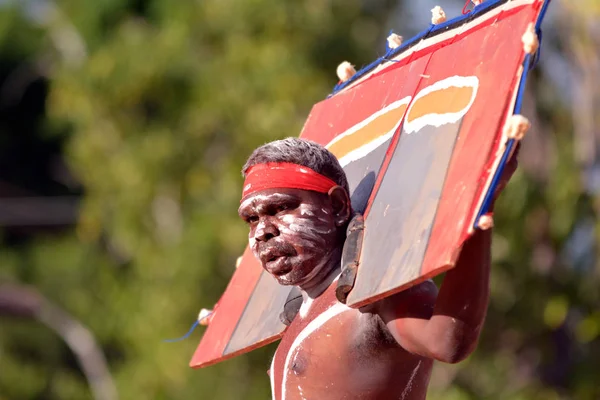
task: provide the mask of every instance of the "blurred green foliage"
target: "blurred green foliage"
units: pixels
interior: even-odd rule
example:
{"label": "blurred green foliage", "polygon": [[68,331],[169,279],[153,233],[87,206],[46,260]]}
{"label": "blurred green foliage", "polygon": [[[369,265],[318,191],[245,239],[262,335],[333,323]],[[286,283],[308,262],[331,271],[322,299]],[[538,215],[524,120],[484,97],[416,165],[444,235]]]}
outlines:
{"label": "blurred green foliage", "polygon": [[[391,12],[405,6],[402,1],[308,0],[295,2],[275,0],[209,0],[182,2],[128,0],[0,1],[0,69],[7,83],[13,70],[25,66],[44,82],[40,108],[26,129],[39,142],[55,143],[81,186],[56,188],[49,194],[83,193],[79,224],[58,234],[37,235],[15,244],[5,239],[0,250],[0,281],[31,285],[87,326],[102,346],[121,399],[269,399],[267,370],[273,345],[204,370],[191,370],[187,366],[199,337],[171,345],[161,340],[183,334],[201,307],[210,307],[222,292],[245,245],[245,228],[236,215],[241,182],[240,167],[253,148],[269,140],[298,135],[312,104],[324,98],[335,82],[335,66],[346,58],[361,66],[373,58],[387,32],[382,28]],[[551,148],[552,158],[542,170],[527,165],[518,173],[497,206],[492,297],[485,330],[476,354],[459,366],[436,366],[430,392],[431,399],[599,399],[600,348],[599,275],[594,237],[580,263],[567,253],[578,226],[588,221],[594,234],[598,199],[583,185],[582,166],[573,152],[572,116],[557,88],[543,72],[533,75],[529,94],[538,101],[526,111],[537,114],[545,148],[522,150],[522,157]],[[72,354],[59,337],[36,321],[0,317],[0,399],[90,399],[91,392]],[[18,125],[2,125],[1,135],[25,135]],[[553,42],[549,44],[568,59],[569,53]],[[565,8],[569,13],[588,12],[576,7]]]}

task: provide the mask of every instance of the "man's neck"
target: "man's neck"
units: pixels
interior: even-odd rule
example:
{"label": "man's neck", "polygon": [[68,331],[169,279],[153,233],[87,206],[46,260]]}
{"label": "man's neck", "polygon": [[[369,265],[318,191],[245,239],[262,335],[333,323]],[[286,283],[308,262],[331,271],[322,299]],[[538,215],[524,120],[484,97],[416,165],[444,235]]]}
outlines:
{"label": "man's neck", "polygon": [[300,287],[304,301],[310,299],[314,299],[321,295],[335,280],[341,274],[341,249],[334,252],[328,259],[321,273],[316,276],[308,285],[304,285]]}

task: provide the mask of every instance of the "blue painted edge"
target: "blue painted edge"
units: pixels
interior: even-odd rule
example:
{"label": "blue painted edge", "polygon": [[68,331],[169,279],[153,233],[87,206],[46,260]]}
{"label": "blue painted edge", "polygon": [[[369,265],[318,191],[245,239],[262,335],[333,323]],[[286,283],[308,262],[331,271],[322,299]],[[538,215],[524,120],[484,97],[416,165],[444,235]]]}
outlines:
{"label": "blue painted edge", "polygon": [[385,55],[376,59],[376,60],[366,66],[362,67],[352,78],[345,82],[341,82],[336,85],[328,98],[334,95],[366,74],[384,62],[388,61],[388,59],[398,55],[412,46],[418,41],[425,38],[431,34],[441,31],[447,30],[449,26],[473,19],[480,15],[497,6],[509,0],[488,0],[474,8],[470,13],[456,17],[443,23],[437,25],[431,24],[428,29],[421,32],[409,39],[396,49],[390,49],[386,47],[387,50]]}
{"label": "blue painted edge", "polygon": [[[446,30],[450,26],[473,19],[495,7],[507,1],[508,0],[489,0],[477,6],[468,14],[462,15],[437,25],[431,24],[429,28],[413,37],[405,42],[398,49],[391,49],[386,46],[386,54],[361,69],[349,80],[336,85],[329,97],[334,95],[363,76],[382,63],[413,46],[416,42],[425,38],[431,34]],[[546,14],[551,0],[545,0],[540,11],[535,25],[535,29],[541,45],[535,55],[527,55],[523,63],[523,73],[519,83],[518,92],[513,112],[513,114],[517,114],[521,111],[524,92],[529,71],[536,65],[540,57],[542,34],[541,25]],[[480,217],[488,212],[492,202],[494,192],[498,184],[510,155],[516,145],[516,140],[512,139],[506,143],[506,148],[501,160],[498,168],[495,173],[490,186],[475,220],[474,228],[477,228]]]}
{"label": "blue painted edge", "polygon": [[402,44],[399,48],[395,49],[391,49],[386,45],[387,52],[383,56],[378,58],[374,61],[366,66],[360,69],[352,78],[345,82],[341,82],[336,85],[335,86],[332,93],[328,97],[328,98],[334,95],[341,90],[366,74],[381,64],[388,61],[389,58],[391,58],[400,53],[404,50],[412,46],[416,42],[422,39],[428,35],[431,30],[431,26],[428,30],[420,33]]}
{"label": "blue painted edge", "polygon": [[[481,207],[476,217],[473,228],[477,229],[479,219],[489,211],[491,204],[493,200],[493,196],[511,154],[518,141],[514,139],[509,139],[506,144],[506,148],[501,159],[499,166],[495,173],[484,199]],[[513,115],[521,112],[528,74],[539,58],[539,48],[537,53],[533,55],[527,55],[523,63],[523,73],[520,80],[516,99],[513,111]],[[541,39],[541,24],[544,18],[551,0],[545,0],[535,25],[537,34]]]}

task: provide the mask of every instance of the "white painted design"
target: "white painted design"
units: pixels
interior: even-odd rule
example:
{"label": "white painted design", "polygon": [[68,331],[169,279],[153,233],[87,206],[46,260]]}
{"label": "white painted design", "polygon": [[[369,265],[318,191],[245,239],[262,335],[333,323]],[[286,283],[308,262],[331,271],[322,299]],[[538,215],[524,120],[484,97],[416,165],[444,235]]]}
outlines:
{"label": "white painted design", "polygon": [[344,167],[352,162],[360,159],[364,157],[376,149],[392,137],[400,125],[401,119],[400,119],[393,129],[383,135],[378,137],[372,141],[350,152],[345,156],[341,157],[339,160],[341,166]]}
{"label": "white painted design", "polygon": [[[391,130],[375,138],[371,141],[345,155],[339,159],[340,165],[343,167],[347,165],[351,162],[362,158],[374,150],[386,141],[390,139],[398,128],[404,116],[402,116]],[[385,114],[404,105],[408,105],[412,97],[408,96],[400,100],[398,100],[379,110],[364,120],[360,122],[334,138],[334,139],[324,147],[329,148],[342,139],[355,133],[371,123],[372,121]]]}
{"label": "white painted design", "polygon": [[313,216],[315,215],[306,204],[301,204],[299,208],[302,216]]}
{"label": "white painted design", "polygon": [[406,386],[401,395],[400,400],[402,400],[406,399],[412,389],[413,383],[414,380],[421,365],[421,361],[419,361],[416,366],[412,373]]}
{"label": "white painted design", "polygon": [[342,303],[335,303],[334,305],[325,311],[307,325],[298,335],[291,346],[286,357],[283,370],[282,395],[282,400],[286,400],[286,390],[287,378],[290,371],[290,362],[293,354],[306,338],[321,327],[328,321],[340,314],[351,309]]}
{"label": "white painted design", "polygon": [[261,194],[254,194],[243,201],[240,205],[240,209],[244,208],[249,206],[254,202],[260,203],[265,201],[269,196]]}
{"label": "white painted design", "polygon": [[301,400],[306,400],[306,397],[305,399],[303,391],[300,385],[297,386],[297,387],[299,391],[299,394],[301,398]]}
{"label": "white painted design", "polygon": [[[437,82],[432,85],[421,90],[415,98],[410,107],[407,114],[403,129],[407,134],[411,134],[420,130],[427,125],[438,127],[445,124],[456,122],[462,118],[468,111],[474,103],[479,85],[479,79],[475,76],[453,76]],[[468,105],[458,112],[454,113],[446,113],[440,114],[434,113],[430,113],[420,117],[412,121],[409,121],[411,112],[415,104],[422,98],[434,92],[451,88],[456,87],[458,88],[467,87],[472,89],[470,99]]]}
{"label": "white painted design", "polygon": [[307,314],[311,307],[314,300],[310,297],[307,296],[305,300],[303,302],[300,308],[299,313],[301,318],[305,318]]}

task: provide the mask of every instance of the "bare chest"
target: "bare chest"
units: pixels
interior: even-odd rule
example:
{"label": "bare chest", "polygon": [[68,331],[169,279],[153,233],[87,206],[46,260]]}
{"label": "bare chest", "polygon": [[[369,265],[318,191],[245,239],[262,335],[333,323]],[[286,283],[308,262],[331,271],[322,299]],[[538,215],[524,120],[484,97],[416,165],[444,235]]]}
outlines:
{"label": "bare chest", "polygon": [[271,370],[271,379],[274,398],[279,400],[302,399],[371,399],[380,398],[389,391],[402,393],[401,386],[405,386],[409,379],[423,381],[420,377],[425,372],[428,379],[431,363],[409,354],[391,342],[381,332],[376,317],[348,308],[338,302],[316,315],[310,315],[306,318],[297,318],[289,328],[276,353]]}

